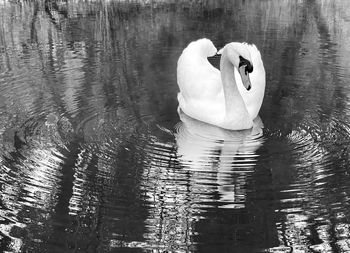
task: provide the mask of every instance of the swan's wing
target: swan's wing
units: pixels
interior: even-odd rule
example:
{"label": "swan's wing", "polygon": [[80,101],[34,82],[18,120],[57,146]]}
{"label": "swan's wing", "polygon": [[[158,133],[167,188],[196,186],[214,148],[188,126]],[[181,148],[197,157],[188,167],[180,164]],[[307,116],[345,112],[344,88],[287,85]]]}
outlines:
{"label": "swan's wing", "polygon": [[189,44],[183,51],[178,61],[177,68],[177,81],[182,95],[185,100],[194,99],[201,99],[209,97],[219,93],[222,89],[220,75],[220,71],[211,65],[207,59],[207,57],[215,55],[217,51],[212,42],[208,39],[200,39]]}
{"label": "swan's wing", "polygon": [[212,41],[206,38],[203,38],[195,41],[193,41],[184,49],[182,54],[184,54],[188,53],[193,54],[196,52],[196,55],[204,57],[209,57],[214,56],[217,52],[217,50]]}

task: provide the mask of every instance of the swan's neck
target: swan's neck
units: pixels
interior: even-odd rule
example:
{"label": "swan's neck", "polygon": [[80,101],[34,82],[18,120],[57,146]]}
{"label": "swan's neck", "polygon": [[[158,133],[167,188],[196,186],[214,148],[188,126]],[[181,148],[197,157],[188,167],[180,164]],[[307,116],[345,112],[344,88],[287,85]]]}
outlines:
{"label": "swan's neck", "polygon": [[223,87],[225,99],[226,118],[228,119],[233,118],[237,118],[237,116],[244,116],[246,110],[244,102],[239,92],[236,82],[234,72],[234,66],[228,58],[225,52],[222,53],[220,64],[221,76]]}

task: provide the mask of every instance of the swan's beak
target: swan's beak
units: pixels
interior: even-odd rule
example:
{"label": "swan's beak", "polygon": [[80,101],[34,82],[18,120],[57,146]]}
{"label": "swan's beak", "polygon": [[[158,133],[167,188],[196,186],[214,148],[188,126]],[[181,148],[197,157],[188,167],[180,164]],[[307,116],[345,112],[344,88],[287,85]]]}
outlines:
{"label": "swan's beak", "polygon": [[248,71],[246,69],[246,65],[241,65],[243,66],[239,67],[239,71],[242,81],[243,84],[245,88],[249,91],[251,88],[251,84]]}

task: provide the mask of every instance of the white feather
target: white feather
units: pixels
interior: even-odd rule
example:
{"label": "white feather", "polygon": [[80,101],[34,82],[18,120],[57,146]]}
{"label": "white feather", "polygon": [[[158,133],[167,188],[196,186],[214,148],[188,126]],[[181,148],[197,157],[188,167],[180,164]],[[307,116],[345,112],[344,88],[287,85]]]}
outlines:
{"label": "white feather", "polygon": [[[259,51],[255,45],[251,45],[244,43],[238,45],[239,49],[245,54],[250,54],[250,59],[253,66],[253,71],[250,75],[252,88],[248,91],[244,88],[239,73],[235,67],[235,78],[240,95],[244,102],[243,106],[238,106],[236,112],[241,112],[239,117],[228,120],[225,108],[225,96],[220,71],[214,67],[208,62],[207,57],[215,55],[217,53],[224,53],[223,48],[218,52],[212,42],[208,39],[200,39],[189,44],[183,51],[178,61],[177,70],[177,80],[180,91],[178,95],[179,107],[188,115],[196,119],[225,128],[232,129],[242,129],[251,127],[253,119],[257,116],[261,106],[264,95],[265,85],[265,72]],[[246,113],[249,117],[244,117]]]}

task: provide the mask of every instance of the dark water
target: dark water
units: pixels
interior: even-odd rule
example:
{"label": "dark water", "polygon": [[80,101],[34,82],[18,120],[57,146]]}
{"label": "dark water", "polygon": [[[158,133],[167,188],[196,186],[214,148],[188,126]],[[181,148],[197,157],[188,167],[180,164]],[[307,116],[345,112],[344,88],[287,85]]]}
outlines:
{"label": "dark water", "polygon": [[[297,1],[291,0],[277,1],[113,1],[109,2],[87,1],[0,1],[0,251],[19,252],[250,252],[258,251],[279,252],[348,252],[350,246],[350,1]],[[247,41],[256,44],[261,51],[267,75],[266,93],[257,123],[251,131],[229,132],[205,125],[177,113],[176,62],[183,48],[191,41],[203,37],[211,38],[218,48],[231,41]]]}

